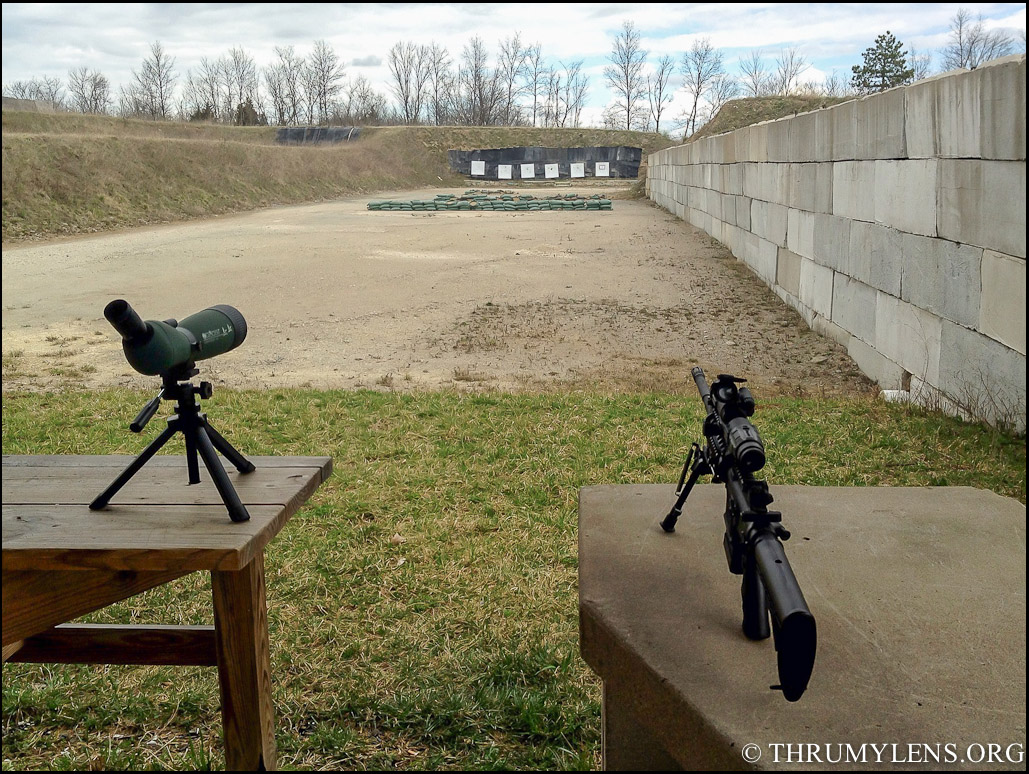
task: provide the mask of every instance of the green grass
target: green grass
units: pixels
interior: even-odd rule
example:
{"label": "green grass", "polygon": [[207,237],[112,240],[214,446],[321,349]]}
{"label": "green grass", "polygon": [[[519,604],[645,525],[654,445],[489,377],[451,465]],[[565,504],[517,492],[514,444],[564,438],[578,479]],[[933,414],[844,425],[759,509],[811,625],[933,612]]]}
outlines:
{"label": "green grass", "polygon": [[[598,766],[600,684],[578,656],[576,503],[579,486],[610,483],[675,482],[687,444],[699,431],[700,404],[695,395],[493,394],[222,390],[205,407],[213,423],[246,455],[331,455],[335,473],[270,546],[266,556],[279,766],[304,769],[583,769]],[[221,768],[223,764],[215,670],[193,668],[6,665],[3,677],[4,769]],[[769,447],[768,479],[774,484],[869,485],[970,485],[1025,500],[1025,442],[973,424],[874,401],[779,398],[762,404],[755,419]],[[3,453],[137,453],[156,431],[135,437],[125,427],[149,395],[114,389],[98,393],[4,395]],[[209,581],[196,574],[104,610],[93,619],[115,622],[209,623]]]}

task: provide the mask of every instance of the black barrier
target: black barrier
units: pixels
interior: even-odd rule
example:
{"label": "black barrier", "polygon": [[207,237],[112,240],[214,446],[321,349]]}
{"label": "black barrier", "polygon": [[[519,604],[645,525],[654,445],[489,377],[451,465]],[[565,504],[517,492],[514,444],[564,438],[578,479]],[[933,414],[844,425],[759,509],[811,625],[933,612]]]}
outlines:
{"label": "black barrier", "polygon": [[[584,177],[606,177],[597,174],[596,163],[607,163],[609,178],[637,178],[642,157],[642,149],[628,146],[606,146],[602,147],[572,148],[517,147],[494,149],[460,150],[448,150],[449,167],[455,172],[470,177],[499,180],[499,166],[508,164],[512,167],[510,180],[546,181],[546,164],[556,164],[559,178],[571,178],[571,163],[582,163],[584,167]],[[484,174],[472,174],[472,161],[484,162]],[[533,163],[533,177],[523,177],[521,165]]]}
{"label": "black barrier", "polygon": [[360,127],[282,127],[277,130],[276,143],[281,144],[302,145],[300,144],[320,144],[329,143],[334,144],[356,140],[360,134]]}

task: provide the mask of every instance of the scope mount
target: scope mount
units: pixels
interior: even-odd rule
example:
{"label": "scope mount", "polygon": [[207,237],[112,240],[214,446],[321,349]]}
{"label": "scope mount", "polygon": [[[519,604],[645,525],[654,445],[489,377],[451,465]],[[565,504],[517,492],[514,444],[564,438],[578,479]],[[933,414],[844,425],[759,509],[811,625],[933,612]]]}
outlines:
{"label": "scope mount", "polygon": [[200,411],[200,401],[212,397],[213,387],[210,382],[203,381],[196,385],[191,381],[199,372],[192,361],[176,368],[162,376],[162,390],[145,405],[130,425],[131,432],[140,433],[156,413],[163,400],[176,400],[175,415],[167,419],[167,428],[139,454],[108,488],[90,503],[89,510],[100,510],[106,507],[118,491],[179,431],[185,438],[188,484],[200,483],[198,454],[203,461],[233,522],[249,521],[250,516],[238,495],[218,457],[218,451],[232,463],[240,474],[251,473],[256,467],[238,451],[217,431],[210,425],[205,414]]}

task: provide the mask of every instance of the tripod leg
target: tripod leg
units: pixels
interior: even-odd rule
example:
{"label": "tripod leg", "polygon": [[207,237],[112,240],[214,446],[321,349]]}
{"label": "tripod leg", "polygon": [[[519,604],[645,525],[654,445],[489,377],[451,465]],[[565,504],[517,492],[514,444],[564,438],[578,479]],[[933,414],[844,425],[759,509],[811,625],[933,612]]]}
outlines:
{"label": "tripod leg", "polygon": [[230,517],[235,523],[249,520],[250,516],[235,490],[219,458],[205,427],[201,425],[196,428],[196,446],[227,508]]}
{"label": "tripod leg", "polygon": [[239,452],[217,431],[208,423],[205,423],[204,426],[215,448],[227,459],[233,464],[240,473],[248,473],[252,472],[257,468]]}
{"label": "tripod leg", "polygon": [[100,510],[106,507],[112,498],[157,452],[177,431],[176,422],[173,418],[164,431],[147,446],[137,457],[115,480],[107,489],[91,502],[89,506],[90,510]]}
{"label": "tripod leg", "polygon": [[187,424],[184,428],[185,452],[188,475],[188,484],[192,485],[200,483],[199,467],[197,455],[197,443],[194,434]]}

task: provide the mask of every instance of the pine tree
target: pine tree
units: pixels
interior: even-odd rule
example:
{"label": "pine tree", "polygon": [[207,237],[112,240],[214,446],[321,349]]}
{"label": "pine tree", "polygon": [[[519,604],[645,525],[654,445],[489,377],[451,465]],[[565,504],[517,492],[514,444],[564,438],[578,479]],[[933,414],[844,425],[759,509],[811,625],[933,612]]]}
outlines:
{"label": "pine tree", "polygon": [[863,66],[853,66],[852,86],[860,93],[878,92],[912,81],[915,71],[908,65],[906,53],[901,43],[888,31],[876,38],[875,46],[867,49],[863,54]]}

